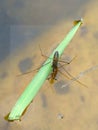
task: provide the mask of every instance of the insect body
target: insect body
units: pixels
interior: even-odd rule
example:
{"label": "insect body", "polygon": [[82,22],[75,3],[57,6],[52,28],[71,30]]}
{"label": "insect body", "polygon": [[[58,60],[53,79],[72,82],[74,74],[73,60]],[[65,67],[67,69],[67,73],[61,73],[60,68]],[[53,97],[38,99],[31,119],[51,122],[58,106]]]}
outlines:
{"label": "insect body", "polygon": [[[55,79],[56,81],[57,79],[56,78],[58,71],[62,74],[69,79],[68,76],[63,74],[59,69],[59,68],[64,66],[66,64],[70,64],[72,60],[69,62],[64,61],[59,59],[59,52],[57,51],[54,53],[53,60],[51,68],[52,66],[52,72],[49,78],[47,79],[50,79],[50,83],[53,83]],[[58,62],[63,62],[64,64],[58,67],[58,63],[61,64]]]}
{"label": "insect body", "polygon": [[56,80],[56,76],[58,71],[58,66],[59,54],[57,50],[54,54],[53,59],[52,66],[53,70],[50,77],[47,79],[50,79],[50,83],[53,83],[54,80]]}

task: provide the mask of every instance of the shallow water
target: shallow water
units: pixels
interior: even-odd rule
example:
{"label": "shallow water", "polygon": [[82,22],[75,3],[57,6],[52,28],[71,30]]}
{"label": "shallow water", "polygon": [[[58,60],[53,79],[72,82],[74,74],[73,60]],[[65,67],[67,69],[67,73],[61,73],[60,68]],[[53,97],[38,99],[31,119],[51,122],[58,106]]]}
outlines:
{"label": "shallow water", "polygon": [[[68,130],[98,130],[98,113],[97,109],[98,105],[98,90],[97,86],[98,82],[97,78],[98,76],[98,69],[97,69],[86,74],[80,79],[81,82],[88,86],[88,89],[82,86],[76,82],[74,82],[70,85],[62,89],[62,85],[68,83],[68,79],[58,73],[58,79],[52,86],[47,80],[44,84],[25,114],[22,118],[21,122],[17,121],[10,123],[4,120],[4,116],[11,110],[14,105],[16,101],[28,84],[36,72],[29,74],[25,76],[17,77],[17,74],[26,72],[31,69],[34,69],[42,64],[45,59],[41,56],[38,44],[40,44],[44,54],[49,55],[52,51],[63,39],[71,28],[74,20],[83,17],[84,21],[83,25],[80,28],[70,44],[67,47],[62,57],[62,59],[66,60],[71,59],[75,56],[77,56],[70,65],[66,66],[67,71],[76,76],[81,72],[85,70],[98,64],[97,58],[98,56],[98,46],[97,41],[98,29],[97,31],[98,26],[97,22],[98,20],[97,11],[98,11],[97,7],[98,3],[97,0],[91,1],[86,1],[81,3],[77,0],[73,0],[73,4],[70,0],[65,2],[62,0],[61,1],[46,2],[44,0],[31,4],[33,2],[16,2],[2,3],[2,8],[6,10],[6,15],[3,17],[3,10],[2,13],[2,18],[6,17],[6,23],[2,20],[1,26],[6,28],[2,35],[1,55],[0,62],[0,81],[1,85],[0,98],[0,128],[3,130],[33,130],[31,129],[38,130],[50,130],[48,129],[57,130],[61,129],[63,130],[67,129]],[[9,36],[5,38],[5,37],[8,33]],[[65,72],[61,68],[61,71]],[[10,33],[9,30],[9,26],[10,28]],[[9,7],[11,10],[10,12]],[[6,26],[3,25],[6,24]]]}

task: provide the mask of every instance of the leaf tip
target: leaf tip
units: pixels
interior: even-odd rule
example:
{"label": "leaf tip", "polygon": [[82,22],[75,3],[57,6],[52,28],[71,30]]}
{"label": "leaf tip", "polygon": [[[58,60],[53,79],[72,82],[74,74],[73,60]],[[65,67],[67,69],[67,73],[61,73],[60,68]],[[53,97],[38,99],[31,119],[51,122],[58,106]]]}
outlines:
{"label": "leaf tip", "polygon": [[78,24],[80,21],[81,24],[79,25],[83,24],[83,18],[79,19],[81,20],[76,20],[73,22],[74,26]]}

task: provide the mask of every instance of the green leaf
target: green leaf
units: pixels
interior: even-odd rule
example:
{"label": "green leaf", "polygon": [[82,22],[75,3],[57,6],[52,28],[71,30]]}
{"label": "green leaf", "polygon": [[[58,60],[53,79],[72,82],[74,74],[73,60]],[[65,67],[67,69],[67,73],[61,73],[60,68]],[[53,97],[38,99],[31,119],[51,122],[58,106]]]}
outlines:
{"label": "green leaf", "polygon": [[9,121],[20,120],[21,116],[22,116],[26,109],[32,101],[38,92],[45,81],[49,75],[52,71],[52,69],[51,65],[53,56],[56,50],[57,52],[58,50],[60,57],[64,51],[64,50],[69,43],[71,41],[75,34],[78,29],[82,23],[82,20],[76,20],[78,21],[74,21],[74,26],[67,35],[64,39],[53,52],[50,56],[46,61],[44,64],[49,63],[46,65],[42,66],[38,72],[26,88],[22,94],[17,101],[15,105],[12,109],[7,118],[8,120]]}

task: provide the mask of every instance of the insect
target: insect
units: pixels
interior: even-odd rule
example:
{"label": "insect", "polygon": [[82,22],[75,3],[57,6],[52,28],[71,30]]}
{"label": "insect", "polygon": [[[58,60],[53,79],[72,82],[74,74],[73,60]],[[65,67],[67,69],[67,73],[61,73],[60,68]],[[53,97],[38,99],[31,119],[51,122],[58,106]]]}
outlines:
{"label": "insect", "polygon": [[50,78],[50,83],[53,83],[55,79],[56,81],[57,79],[56,78],[58,71],[60,72],[62,71],[59,71],[58,66],[58,62],[64,62],[68,64],[69,64],[69,62],[61,61],[59,59],[59,52],[57,50],[54,54],[52,64],[51,68],[52,66],[52,72],[49,78],[48,77],[48,81]]}
{"label": "insect", "polygon": [[[75,81],[82,85],[82,86],[87,87],[86,85],[82,83],[68,72],[68,71],[65,70],[64,66],[70,64],[75,57],[71,60],[69,62],[62,60],[59,59],[60,55],[59,57],[59,52],[57,51],[55,51],[53,57],[52,59],[51,57],[52,63],[51,68],[52,66],[52,71],[49,77],[48,78],[48,79],[52,85],[56,79],[57,81],[56,75],[57,77],[58,72],[62,74],[64,76],[68,78],[66,79],[69,79],[73,81]],[[19,76],[24,75],[32,72],[40,69],[40,67],[39,67],[35,69],[24,73],[22,74],[16,75]],[[41,55],[46,58],[50,58],[48,56],[44,55],[40,46],[39,44],[39,48],[41,52]],[[59,68],[61,68],[62,66],[63,70],[68,74],[66,76],[65,74],[61,72]],[[50,63],[49,61],[48,63],[41,65],[44,66]],[[62,65],[59,63],[61,62],[65,63]],[[57,65],[60,64],[60,66]]]}
{"label": "insect", "polygon": [[[72,59],[70,62],[66,62],[67,61],[59,60],[59,52],[57,51],[54,53],[54,56],[53,56],[52,66],[51,67],[52,67],[52,72],[49,78],[47,79],[50,80],[50,83],[54,83],[54,80],[58,80],[56,78],[58,71],[69,79],[69,77],[71,77],[71,79],[70,80],[78,82],[79,84],[81,84],[82,86],[87,87],[86,85],[80,82],[80,81],[75,78],[74,76],[71,75],[69,72],[66,71],[63,66],[71,63],[73,59],[75,58],[75,57]],[[68,74],[68,76],[61,72],[59,69],[60,67],[63,67],[64,70]],[[58,67],[58,64],[59,62],[63,62],[64,64]],[[69,76],[69,77],[68,76]]]}
{"label": "insect", "polygon": [[50,79],[50,82],[53,83],[55,79],[56,80],[57,80],[56,77],[58,70],[58,66],[59,54],[57,50],[54,54],[53,59],[52,65],[51,68],[52,66],[52,71],[51,76],[47,79]]}

